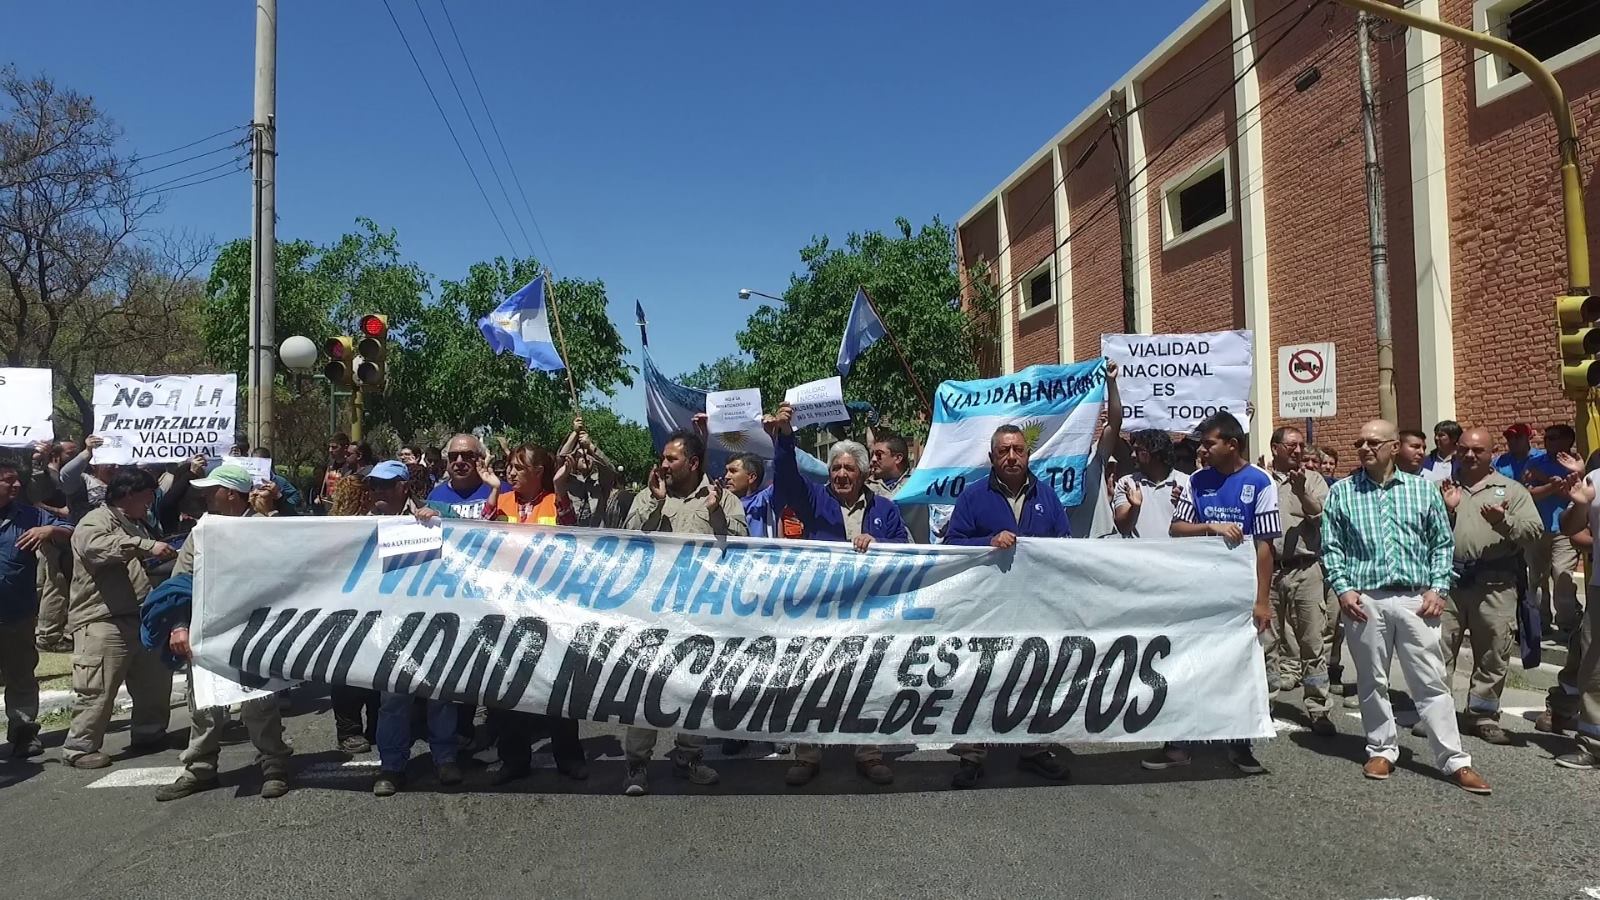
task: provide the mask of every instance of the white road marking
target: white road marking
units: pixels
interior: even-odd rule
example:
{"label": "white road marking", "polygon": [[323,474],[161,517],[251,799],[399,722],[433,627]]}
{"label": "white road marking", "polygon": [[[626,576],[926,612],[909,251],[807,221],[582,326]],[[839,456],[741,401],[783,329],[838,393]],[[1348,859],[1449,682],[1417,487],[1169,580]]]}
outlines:
{"label": "white road marking", "polygon": [[117,769],[86,785],[89,788],[112,788],[147,787],[167,784],[178,778],[185,770],[183,766],[164,766],[162,767],[140,767]]}
{"label": "white road marking", "polygon": [[1600,900],[1600,887],[1589,887],[1583,889],[1583,894],[1592,900]]}

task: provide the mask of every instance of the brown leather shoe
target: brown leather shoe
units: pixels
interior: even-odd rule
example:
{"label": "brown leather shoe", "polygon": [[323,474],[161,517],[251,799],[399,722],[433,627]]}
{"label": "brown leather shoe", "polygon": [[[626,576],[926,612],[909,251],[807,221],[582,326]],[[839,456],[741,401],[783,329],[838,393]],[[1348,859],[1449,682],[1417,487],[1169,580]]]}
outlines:
{"label": "brown leather shoe", "polygon": [[1479,738],[1489,744],[1504,746],[1510,746],[1513,742],[1509,735],[1494,721],[1480,721],[1473,726],[1472,733]]}
{"label": "brown leather shoe", "polygon": [[1576,730],[1576,720],[1565,716],[1557,716],[1547,707],[1540,715],[1533,725],[1534,729],[1542,733],[1562,735]]}
{"label": "brown leather shoe", "polygon": [[1369,759],[1363,768],[1363,773],[1366,778],[1374,780],[1385,780],[1389,778],[1395,768],[1392,762],[1381,756],[1374,756]]}
{"label": "brown leather shoe", "polygon": [[1457,770],[1450,775],[1449,780],[1464,790],[1476,794],[1488,796],[1491,792],[1491,788],[1485,779],[1471,767],[1464,767]]}
{"label": "brown leather shoe", "polygon": [[893,771],[879,759],[868,762],[857,762],[856,766],[858,773],[874,784],[881,785],[892,784],[894,779]]}
{"label": "brown leather shoe", "polygon": [[80,769],[101,769],[111,766],[111,759],[106,754],[99,752],[92,752],[72,758],[68,763],[72,767]]}

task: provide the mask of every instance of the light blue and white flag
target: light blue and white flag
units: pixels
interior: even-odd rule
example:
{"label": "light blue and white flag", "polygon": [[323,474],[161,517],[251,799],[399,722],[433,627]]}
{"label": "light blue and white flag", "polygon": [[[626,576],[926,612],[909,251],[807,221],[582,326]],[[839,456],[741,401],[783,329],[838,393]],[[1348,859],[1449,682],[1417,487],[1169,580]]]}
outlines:
{"label": "light blue and white flag", "polygon": [[529,370],[558,371],[566,367],[551,337],[546,296],[545,276],[541,274],[528,284],[509,296],[493,311],[479,320],[479,329],[496,353],[509,351],[526,360]]}
{"label": "light blue and white flag", "polygon": [[896,503],[952,504],[964,488],[988,474],[990,442],[995,429],[1012,423],[1022,429],[1031,450],[1030,467],[1036,478],[1054,488],[1066,508],[1078,505],[1084,498],[1084,472],[1093,449],[1094,434],[1106,397],[1103,358],[1065,365],[1040,365],[996,378],[941,384],[936,394],[934,419],[922,458],[895,494]]}
{"label": "light blue and white flag", "polygon": [[885,336],[886,329],[863,289],[858,287],[842,339],[837,360],[837,369],[841,376],[848,376],[855,359],[870,346]]}

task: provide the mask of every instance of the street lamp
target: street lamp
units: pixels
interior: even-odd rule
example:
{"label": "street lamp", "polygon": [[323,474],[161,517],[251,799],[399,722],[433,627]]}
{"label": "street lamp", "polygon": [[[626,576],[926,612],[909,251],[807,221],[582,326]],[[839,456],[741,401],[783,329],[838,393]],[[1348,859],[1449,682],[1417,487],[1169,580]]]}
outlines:
{"label": "street lamp", "polygon": [[746,288],[738,290],[738,297],[742,300],[749,300],[753,296],[760,297],[780,303],[785,303],[784,298]]}
{"label": "street lamp", "polygon": [[279,349],[279,355],[286,367],[298,373],[305,373],[314,366],[318,358],[318,349],[315,343],[305,336],[295,335],[284,340]]}

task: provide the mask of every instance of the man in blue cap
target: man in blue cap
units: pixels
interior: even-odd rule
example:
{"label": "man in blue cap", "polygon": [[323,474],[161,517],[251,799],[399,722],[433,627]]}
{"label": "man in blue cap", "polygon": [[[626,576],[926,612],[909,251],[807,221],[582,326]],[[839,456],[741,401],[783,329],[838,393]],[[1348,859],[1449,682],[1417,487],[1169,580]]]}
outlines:
{"label": "man in blue cap", "polygon": [[[195,692],[192,665],[187,679],[191,725],[189,745],[179,757],[186,769],[174,782],[159,789],[155,798],[163,803],[219,786],[218,765],[222,733],[228,719],[226,707],[198,710],[194,704]],[[291,749],[283,739],[283,727],[278,697],[269,694],[242,703],[240,716],[255,747],[263,778],[261,797],[272,800],[288,792],[287,768]],[[192,481],[190,486],[205,491],[207,515],[244,517],[276,515],[277,491],[258,489],[251,472],[238,463],[226,463],[217,467],[208,477]],[[182,547],[173,570],[174,577],[193,574],[197,546],[205,531],[196,529]],[[168,648],[178,659],[191,659],[187,624],[173,626],[168,635]]]}

